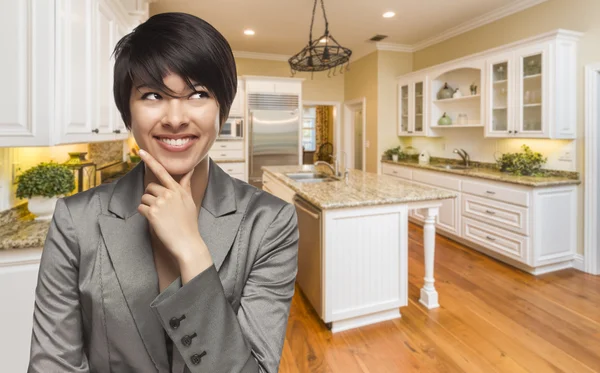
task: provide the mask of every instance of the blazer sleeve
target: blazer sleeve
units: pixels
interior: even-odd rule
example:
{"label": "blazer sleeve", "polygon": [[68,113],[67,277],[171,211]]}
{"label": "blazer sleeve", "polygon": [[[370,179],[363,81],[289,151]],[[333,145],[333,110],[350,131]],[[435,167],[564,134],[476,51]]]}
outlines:
{"label": "blazer sleeve", "polygon": [[267,229],[261,241],[258,253],[242,293],[239,311],[235,314],[225,295],[218,273],[213,265],[192,279],[173,294],[161,293],[151,305],[192,373],[206,372],[221,373],[277,373],[284,343],[291,301],[297,272],[298,232],[296,211],[293,205],[285,204]]}
{"label": "blazer sleeve", "polygon": [[70,213],[63,199],[59,199],[47,234],[41,258],[36,289],[29,364],[28,373],[41,372],[89,372],[88,361],[83,348],[83,341],[82,320],[80,308],[78,286],[78,269],[79,247]]}

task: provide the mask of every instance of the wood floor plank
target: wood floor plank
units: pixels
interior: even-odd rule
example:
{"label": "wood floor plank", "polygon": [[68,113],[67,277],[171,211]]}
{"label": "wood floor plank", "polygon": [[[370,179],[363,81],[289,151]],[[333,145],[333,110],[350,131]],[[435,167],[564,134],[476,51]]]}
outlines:
{"label": "wood floor plank", "polygon": [[570,269],[535,277],[441,236],[436,237],[435,285],[440,295],[440,309],[428,310],[418,302],[424,274],[423,261],[422,228],[409,224],[409,306],[400,308],[401,318],[338,333],[332,334],[318,317],[298,287],[293,298],[280,368],[281,373],[328,372],[357,373],[402,372],[482,372],[585,373],[600,372],[600,276],[592,276]]}

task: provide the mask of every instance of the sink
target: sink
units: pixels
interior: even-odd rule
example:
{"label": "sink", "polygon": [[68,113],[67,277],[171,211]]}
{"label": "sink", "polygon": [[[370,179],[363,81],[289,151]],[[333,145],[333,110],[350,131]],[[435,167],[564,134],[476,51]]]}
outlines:
{"label": "sink", "polygon": [[447,164],[440,164],[438,165],[433,165],[434,167],[446,169],[451,170],[468,170],[472,168],[473,167],[468,167],[463,165]]}
{"label": "sink", "polygon": [[305,172],[301,173],[290,173],[284,174],[288,177],[295,181],[300,182],[309,182],[313,183],[318,182],[322,182],[337,181],[337,179],[328,174],[318,173]]}

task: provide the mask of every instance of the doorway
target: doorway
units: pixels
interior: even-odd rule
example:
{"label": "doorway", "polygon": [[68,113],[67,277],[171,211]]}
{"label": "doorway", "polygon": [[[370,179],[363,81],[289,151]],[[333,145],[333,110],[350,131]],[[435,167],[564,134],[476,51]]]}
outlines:
{"label": "doorway", "polygon": [[366,171],[366,98],[362,98],[344,102],[344,149],[347,159],[348,168]]}
{"label": "doorway", "polygon": [[313,164],[318,160],[322,160],[333,164],[333,156],[337,155],[340,145],[340,120],[339,115],[341,106],[339,102],[319,101],[303,101],[302,134],[303,164]]}

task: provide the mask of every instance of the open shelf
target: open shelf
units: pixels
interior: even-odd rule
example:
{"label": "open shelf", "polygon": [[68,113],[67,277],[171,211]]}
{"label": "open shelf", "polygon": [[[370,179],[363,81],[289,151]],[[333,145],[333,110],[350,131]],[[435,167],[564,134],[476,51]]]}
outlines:
{"label": "open shelf", "polygon": [[478,124],[464,124],[458,125],[460,124],[442,125],[432,125],[429,127],[437,129],[440,128],[480,128],[484,127],[484,125],[480,123],[476,123]]}
{"label": "open shelf", "polygon": [[463,101],[469,101],[478,99],[481,96],[478,94],[476,95],[465,96],[458,98],[454,98],[438,100],[434,100],[434,101],[436,104],[443,103],[447,103]]}

